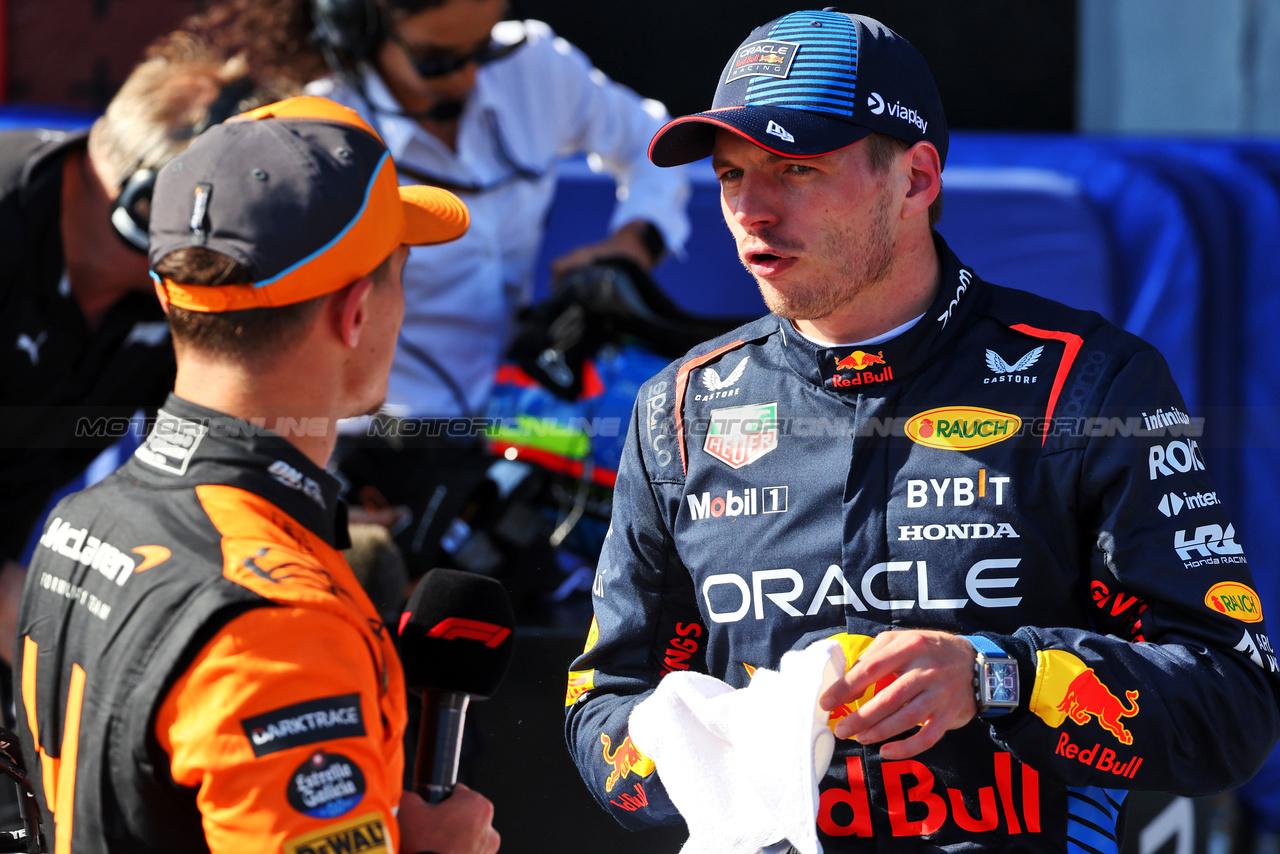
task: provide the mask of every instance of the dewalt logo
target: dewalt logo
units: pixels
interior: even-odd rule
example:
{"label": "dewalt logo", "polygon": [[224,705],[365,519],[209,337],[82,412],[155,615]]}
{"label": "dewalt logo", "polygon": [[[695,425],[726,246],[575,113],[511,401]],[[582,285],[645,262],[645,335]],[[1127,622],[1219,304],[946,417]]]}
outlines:
{"label": "dewalt logo", "polygon": [[309,832],[288,840],[283,845],[284,854],[345,854],[349,852],[361,852],[365,854],[389,854],[385,825],[381,813],[369,813],[345,822],[327,826],[321,830]]}
{"label": "dewalt logo", "polygon": [[938,408],[917,414],[908,420],[904,430],[914,443],[945,450],[970,450],[988,446],[1009,439],[1017,434],[1023,422],[1018,416],[982,408],[958,406]]}

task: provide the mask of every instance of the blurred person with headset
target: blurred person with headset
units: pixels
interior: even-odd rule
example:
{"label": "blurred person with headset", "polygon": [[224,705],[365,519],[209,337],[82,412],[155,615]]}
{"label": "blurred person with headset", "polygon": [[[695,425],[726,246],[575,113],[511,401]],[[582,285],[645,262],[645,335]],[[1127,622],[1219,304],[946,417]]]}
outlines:
{"label": "blurred person with headset", "polygon": [[0,396],[5,415],[0,424],[0,669],[12,661],[15,611],[25,574],[21,561],[32,533],[54,492],[80,473],[108,444],[122,437],[119,429],[137,410],[157,407],[173,382],[175,367],[167,324],[147,272],[147,228],[151,193],[158,170],[203,130],[245,107],[266,100],[248,76],[243,59],[224,60],[188,36],[174,35],[157,43],[88,131],[23,130],[0,133],[0,260],[0,372],[5,378]]}
{"label": "blurred person with headset", "polygon": [[527,471],[515,490],[510,477],[497,484],[493,458],[483,450],[483,421],[500,364],[518,330],[517,317],[531,298],[536,263],[555,189],[559,158],[583,153],[618,181],[618,199],[606,239],[577,248],[552,263],[556,278],[611,257],[647,270],[670,251],[680,251],[690,229],[685,210],[690,188],[683,170],[659,170],[646,159],[647,142],[668,117],[665,107],[609,80],[578,50],[540,21],[503,20],[510,10],[504,0],[222,0],[183,25],[229,54],[245,50],[254,68],[280,75],[358,111],[385,138],[403,180],[446,188],[464,197],[472,212],[472,228],[454,244],[413,248],[405,271],[406,311],[384,413],[403,420],[364,435],[363,425],[351,425],[335,457],[353,504],[364,509],[411,508],[392,528],[413,577],[439,564],[502,574],[519,560],[535,586],[543,581],[537,569],[554,560],[541,535],[523,523],[504,527],[501,519],[532,519],[535,514],[511,506],[539,488]]}
{"label": "blurred person with headset", "polygon": [[[649,269],[669,252],[680,252],[690,230],[685,208],[690,191],[684,170],[659,170],[646,159],[648,141],[668,117],[665,107],[607,79],[580,51],[537,20],[503,20],[510,10],[505,0],[221,0],[187,21],[183,27],[232,54],[244,51],[256,73],[280,76],[356,110],[385,138],[403,180],[446,188],[466,199],[473,226],[454,244],[413,248],[405,270],[406,312],[384,412],[401,419],[390,436],[362,435],[362,426],[352,425],[336,456],[354,506],[370,509],[397,505],[412,508],[392,529],[413,577],[435,565],[453,565],[490,572],[517,552],[523,565],[541,566],[551,560],[548,548],[533,558],[528,548],[540,538],[525,531],[485,531],[489,519],[514,518],[507,503],[536,488],[529,476],[520,490],[494,484],[482,429],[497,370],[518,330],[517,317],[531,297],[537,259],[555,189],[559,158],[583,153],[618,181],[618,202],[608,224],[609,236],[555,259],[552,272],[557,278],[611,257]],[[458,530],[455,519],[466,529],[451,547],[443,545]],[[485,496],[498,490],[500,503]]]}
{"label": "blurred person with headset", "polygon": [[[121,429],[139,409],[154,411],[173,384],[175,367],[168,327],[147,272],[147,227],[151,194],[157,171],[201,132],[247,106],[270,100],[253,82],[242,59],[226,60],[188,36],[176,34],[160,39],[128,77],[103,114],[87,131],[18,130],[0,133],[0,359],[0,408],[0,639],[0,722],[12,727],[11,677],[17,610],[26,574],[24,562],[28,546],[52,496],[123,435]],[[18,820],[14,788],[0,783],[0,828]]]}
{"label": "blurred person with headset", "polygon": [[581,247],[555,261],[552,272],[558,277],[604,257],[623,256],[647,268],[684,243],[690,227],[684,211],[689,191],[685,174],[657,169],[646,159],[648,140],[668,117],[663,106],[609,80],[579,51],[541,22],[506,20],[507,0],[312,0],[314,39],[336,73],[307,89],[353,107],[383,133],[404,178],[450,189],[466,197],[474,220],[468,235],[454,244],[413,250],[406,271],[407,315],[388,396],[389,412],[418,419],[482,416],[495,371],[509,342],[517,310],[529,300],[537,255],[555,188],[557,159],[577,153],[588,154],[619,181],[619,198],[606,239]]}

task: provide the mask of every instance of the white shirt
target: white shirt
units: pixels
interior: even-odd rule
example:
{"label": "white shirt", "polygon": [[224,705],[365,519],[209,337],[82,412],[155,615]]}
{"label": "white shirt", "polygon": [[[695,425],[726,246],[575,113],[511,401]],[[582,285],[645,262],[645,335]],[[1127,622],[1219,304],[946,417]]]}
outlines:
{"label": "white shirt", "polygon": [[[690,231],[685,209],[690,190],[683,168],[661,169],[650,164],[646,152],[653,134],[669,119],[665,107],[609,80],[578,50],[540,21],[503,22],[494,29],[495,40],[514,41],[523,31],[528,41],[510,56],[481,67],[459,122],[456,153],[409,118],[375,112],[369,102],[391,113],[401,109],[375,71],[364,67],[361,79],[368,101],[342,79],[330,78],[309,84],[307,93],[328,97],[355,109],[378,130],[397,164],[460,184],[497,188],[459,194],[470,208],[471,224],[465,237],[449,244],[413,248],[404,271],[405,318],[389,385],[386,411],[402,416],[433,418],[482,415],[492,387],[493,376],[510,340],[515,312],[529,300],[546,216],[555,192],[557,159],[583,152],[618,181],[618,202],[610,222],[610,231],[638,218],[655,224],[671,250],[680,251]],[[514,177],[522,169],[540,178]],[[402,183],[422,183],[402,174]]]}

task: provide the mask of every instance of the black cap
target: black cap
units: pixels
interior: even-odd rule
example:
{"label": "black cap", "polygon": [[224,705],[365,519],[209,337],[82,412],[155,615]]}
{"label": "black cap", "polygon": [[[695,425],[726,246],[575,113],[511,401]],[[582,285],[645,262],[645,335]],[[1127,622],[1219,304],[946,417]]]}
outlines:
{"label": "black cap", "polygon": [[790,158],[818,157],[839,150],[877,132],[911,142],[928,141],[937,149],[943,166],[947,157],[948,133],[940,96],[926,62],[910,43],[873,18],[830,10],[793,12],[755,29],[732,55],[720,78],[711,110],[674,119],[657,132],[650,146],[649,156],[657,166],[675,166],[711,155],[717,127],[729,130],[776,154]]}

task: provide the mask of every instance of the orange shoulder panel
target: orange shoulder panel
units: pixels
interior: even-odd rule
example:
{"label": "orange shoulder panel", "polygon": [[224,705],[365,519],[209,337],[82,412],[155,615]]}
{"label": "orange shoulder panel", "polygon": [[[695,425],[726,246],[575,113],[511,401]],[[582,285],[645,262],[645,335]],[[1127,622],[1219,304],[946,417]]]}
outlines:
{"label": "orange shoulder panel", "polygon": [[168,756],[174,781],[194,788],[211,852],[335,850],[396,851],[399,835],[393,811],[400,801],[404,760],[402,742],[406,718],[403,684],[396,660],[397,688],[385,693],[365,636],[355,625],[321,609],[302,607],[258,607],[233,619],[217,633],[168,692],[157,717],[155,735]]}

